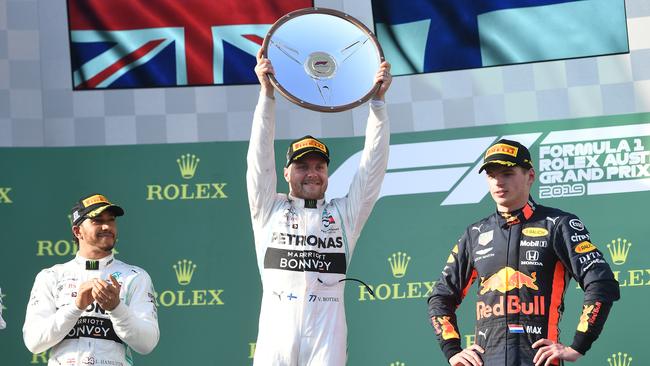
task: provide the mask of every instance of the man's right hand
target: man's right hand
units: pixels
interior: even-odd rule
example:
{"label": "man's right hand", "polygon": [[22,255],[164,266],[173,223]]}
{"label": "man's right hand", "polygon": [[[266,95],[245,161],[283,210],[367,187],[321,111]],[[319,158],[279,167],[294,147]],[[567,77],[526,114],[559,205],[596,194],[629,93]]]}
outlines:
{"label": "man's right hand", "polygon": [[260,49],[257,54],[257,64],[254,70],[257,76],[261,86],[261,92],[265,94],[267,97],[274,98],[274,88],[269,79],[267,74],[273,74],[274,72],[273,67],[269,59],[263,57],[262,53],[262,49]]}
{"label": "man's right hand", "polygon": [[484,349],[479,346],[475,344],[464,349],[450,358],[449,362],[451,366],[482,366],[483,364],[481,358],[477,352],[484,353]]}
{"label": "man's right hand", "polygon": [[77,308],[81,310],[85,310],[89,305],[93,303],[94,299],[92,295],[93,281],[86,281],[80,285],[77,292],[77,296],[75,300],[75,304]]}

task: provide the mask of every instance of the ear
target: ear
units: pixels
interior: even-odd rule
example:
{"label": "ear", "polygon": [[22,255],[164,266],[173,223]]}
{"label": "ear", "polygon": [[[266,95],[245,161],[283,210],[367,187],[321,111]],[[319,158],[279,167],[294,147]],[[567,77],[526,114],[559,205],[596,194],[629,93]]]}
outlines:
{"label": "ear", "polygon": [[529,186],[532,186],[533,182],[534,183],[536,175],[534,168],[531,168],[528,172],[529,182]]}
{"label": "ear", "polygon": [[284,175],[283,173],[286,182],[288,183],[289,181],[289,170],[290,168],[285,167],[284,170]]}
{"label": "ear", "polygon": [[81,239],[81,236],[80,227],[75,225],[76,226],[72,226],[72,230],[73,234],[77,239]]}

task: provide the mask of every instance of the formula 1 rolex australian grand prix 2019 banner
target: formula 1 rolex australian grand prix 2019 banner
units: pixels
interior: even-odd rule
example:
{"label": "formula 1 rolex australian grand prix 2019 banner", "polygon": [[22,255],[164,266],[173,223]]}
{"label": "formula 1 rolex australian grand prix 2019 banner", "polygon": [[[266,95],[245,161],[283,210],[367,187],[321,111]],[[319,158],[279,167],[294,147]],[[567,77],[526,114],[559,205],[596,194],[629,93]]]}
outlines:
{"label": "formula 1 rolex australian grand prix 2019 banner", "polygon": [[[648,244],[647,206],[650,201],[650,114],[630,115],[471,128],[393,135],[388,169],[380,198],[361,236],[348,275],[363,280],[374,290],[374,296],[353,282],[346,286],[346,305],[349,330],[348,365],[416,366],[446,364],[426,315],[426,299],[463,228],[495,210],[483,177],[477,173],[484,149],[499,138],[509,137],[530,146],[538,175],[532,197],[540,203],[576,213],[590,230],[591,239],[610,263],[620,283],[622,299],[614,306],[600,340],[576,365],[637,366],[650,364],[650,352],[645,345],[645,332],[650,326],[646,313],[650,303],[650,251]],[[261,288],[254,252],[245,185],[246,142],[67,148],[0,148],[0,282],[7,328],[0,331],[0,353],[3,365],[46,365],[47,353],[32,356],[23,345],[21,330],[32,282],[39,269],[72,259],[77,248],[70,236],[69,208],[80,195],[98,191],[125,208],[126,216],[119,218],[118,258],[146,269],[153,276],[162,339],[151,355],[135,357],[135,365],[250,365],[254,354]],[[328,197],[343,195],[359,160],[363,138],[326,139],[332,153]],[[582,292],[573,281],[568,289],[560,339],[570,345],[581,313]],[[475,286],[458,310],[463,345],[474,342]],[[280,174],[287,141],[276,143],[277,170]],[[279,178],[277,187],[286,191],[286,183]]]}

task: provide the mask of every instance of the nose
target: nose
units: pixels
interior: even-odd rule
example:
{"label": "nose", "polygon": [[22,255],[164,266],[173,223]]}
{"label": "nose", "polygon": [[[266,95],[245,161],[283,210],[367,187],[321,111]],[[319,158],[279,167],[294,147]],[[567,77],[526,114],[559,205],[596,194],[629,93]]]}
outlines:
{"label": "nose", "polygon": [[310,167],[307,171],[307,175],[310,176],[315,176],[317,171],[316,168],[317,167]]}
{"label": "nose", "polygon": [[491,176],[492,183],[493,181],[494,186],[499,187],[503,187],[505,184],[505,180],[500,177],[501,176],[496,175],[492,177]]}

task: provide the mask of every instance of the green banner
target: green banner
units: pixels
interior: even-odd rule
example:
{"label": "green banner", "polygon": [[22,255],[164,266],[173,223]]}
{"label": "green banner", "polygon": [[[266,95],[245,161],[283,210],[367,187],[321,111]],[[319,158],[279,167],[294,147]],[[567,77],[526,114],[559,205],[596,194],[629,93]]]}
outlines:
{"label": "green banner", "polygon": [[[650,197],[650,114],[519,124],[392,135],[389,165],[380,198],[360,238],[348,275],[365,281],[375,290],[375,297],[354,283],[347,284],[346,303],[349,332],[348,365],[446,365],[426,316],[426,299],[456,241],[466,226],[495,210],[483,176],[476,173],[485,148],[501,137],[514,138],[529,146],[538,172],[532,196],[540,203],[576,213],[590,230],[593,243],[605,254],[621,285],[622,300],[616,302],[600,339],[576,365],[629,366],[650,364],[650,354],[642,339],[650,321],[644,315],[650,301],[650,252],[645,241],[650,234],[645,213]],[[261,295],[245,186],[246,142],[72,148],[0,148],[0,264],[0,278],[7,329],[0,331],[0,353],[4,365],[46,364],[47,354],[33,355],[23,345],[21,329],[33,280],[40,269],[73,259],[76,249],[70,229],[69,209],[79,196],[97,191],[123,207],[127,214],[118,220],[117,258],[148,270],[156,290],[161,336],[158,346],[149,356],[136,355],[135,365],[199,364],[204,365],[252,365]],[[363,138],[327,139],[332,153],[328,198],[345,194],[359,159]],[[579,319],[583,294],[574,282],[567,292],[560,340],[570,345]],[[471,290],[458,312],[464,345],[473,341],[475,312],[475,290]],[[277,170],[280,174],[287,141],[276,143]],[[280,178],[277,187],[286,192],[286,182]]]}

